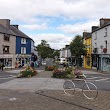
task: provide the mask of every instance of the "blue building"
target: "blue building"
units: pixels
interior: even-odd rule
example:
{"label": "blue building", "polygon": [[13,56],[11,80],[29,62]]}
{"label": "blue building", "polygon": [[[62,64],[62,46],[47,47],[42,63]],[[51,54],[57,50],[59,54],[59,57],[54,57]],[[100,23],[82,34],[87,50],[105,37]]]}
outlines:
{"label": "blue building", "polygon": [[22,32],[18,29],[18,25],[10,25],[10,29],[16,34],[16,60],[15,64],[16,62],[15,67],[24,66],[30,63],[31,53],[37,54],[35,49],[34,42],[31,38]]}

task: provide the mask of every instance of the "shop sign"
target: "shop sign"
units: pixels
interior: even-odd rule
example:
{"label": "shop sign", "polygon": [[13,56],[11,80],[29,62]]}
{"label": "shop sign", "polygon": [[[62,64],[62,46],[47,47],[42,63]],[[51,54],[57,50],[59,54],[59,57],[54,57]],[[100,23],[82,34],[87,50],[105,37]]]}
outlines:
{"label": "shop sign", "polygon": [[13,55],[0,55],[0,58],[13,58]]}
{"label": "shop sign", "polygon": [[100,55],[103,57],[110,58],[110,55]]}

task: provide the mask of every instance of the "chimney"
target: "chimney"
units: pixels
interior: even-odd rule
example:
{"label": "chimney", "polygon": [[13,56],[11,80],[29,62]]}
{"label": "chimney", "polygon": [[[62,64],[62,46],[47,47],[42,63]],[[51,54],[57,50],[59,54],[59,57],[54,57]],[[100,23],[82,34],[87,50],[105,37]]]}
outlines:
{"label": "chimney", "polygon": [[106,24],[110,22],[110,19],[105,18],[101,18],[100,21],[100,27],[101,27]]}
{"label": "chimney", "polygon": [[18,29],[18,26],[20,25],[11,25]]}
{"label": "chimney", "polygon": [[10,20],[8,19],[0,19],[0,24],[7,28],[10,28]]}
{"label": "chimney", "polygon": [[93,32],[98,28],[100,27],[98,26],[92,26],[92,32]]}

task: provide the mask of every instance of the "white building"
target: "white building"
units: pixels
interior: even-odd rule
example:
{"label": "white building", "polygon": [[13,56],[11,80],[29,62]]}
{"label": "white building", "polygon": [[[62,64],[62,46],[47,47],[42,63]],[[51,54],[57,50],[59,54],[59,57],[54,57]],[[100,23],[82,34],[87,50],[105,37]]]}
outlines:
{"label": "white building", "polygon": [[65,48],[61,49],[60,52],[60,58],[65,58],[66,59],[71,58],[71,52],[69,48],[69,45],[66,45]]}
{"label": "white building", "polygon": [[92,53],[93,59],[92,63],[93,61],[93,66],[97,68],[102,71],[110,71],[110,19],[102,19],[104,18],[100,19],[100,27],[94,27],[93,25],[92,30]]}

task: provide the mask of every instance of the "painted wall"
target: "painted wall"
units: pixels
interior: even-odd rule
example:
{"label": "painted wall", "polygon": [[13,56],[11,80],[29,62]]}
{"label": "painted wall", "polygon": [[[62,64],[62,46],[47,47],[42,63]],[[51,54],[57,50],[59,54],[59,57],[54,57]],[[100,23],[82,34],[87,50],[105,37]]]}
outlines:
{"label": "painted wall", "polygon": [[21,47],[26,47],[26,54],[31,54],[31,39],[26,39],[26,44],[21,44],[21,37],[17,36],[16,39],[16,48],[17,46],[16,50],[16,54],[21,54]]}
{"label": "painted wall", "polygon": [[86,38],[88,39],[84,39],[84,44],[88,45],[87,46],[87,54],[88,55],[84,56],[84,68],[86,68],[91,69],[92,63],[92,59],[91,55],[92,51],[92,38]]}
{"label": "painted wall", "polygon": [[[108,26],[106,27],[105,27],[97,31],[92,33],[92,51],[93,53],[93,49],[97,47],[98,49],[98,54],[104,54],[103,52],[103,48],[102,50],[101,47],[102,45],[104,49],[106,47],[105,43],[106,39],[108,43],[107,44],[107,53],[105,54],[110,54],[110,26]],[[107,36],[105,37],[106,28],[107,28]],[[97,39],[96,37],[97,35]],[[96,43],[96,44],[95,45],[95,43]]]}
{"label": "painted wall", "polygon": [[[15,65],[15,53],[16,51],[15,50],[16,50],[16,44],[15,43],[16,43],[16,37],[15,36],[10,35],[10,41],[4,41],[4,34],[2,34],[0,33],[0,55],[3,56],[4,58],[6,57],[6,58],[12,58],[12,68],[14,68]],[[3,45],[5,45],[5,46],[9,46],[9,54],[3,54]],[[10,55],[13,57],[10,57]],[[5,57],[4,56],[5,56]]]}

